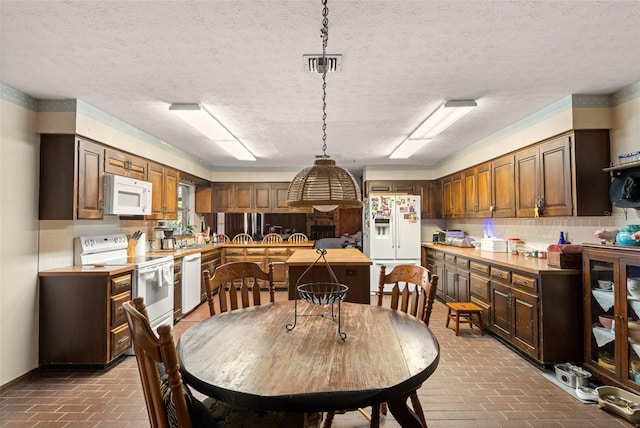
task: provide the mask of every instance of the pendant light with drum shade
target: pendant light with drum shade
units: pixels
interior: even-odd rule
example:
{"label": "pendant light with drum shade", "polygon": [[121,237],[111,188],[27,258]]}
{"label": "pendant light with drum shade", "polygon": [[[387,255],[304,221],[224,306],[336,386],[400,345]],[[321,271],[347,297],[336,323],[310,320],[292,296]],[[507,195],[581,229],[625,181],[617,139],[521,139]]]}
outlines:
{"label": "pendant light with drum shade", "polygon": [[345,169],[338,166],[326,153],[326,116],[326,77],[329,66],[327,59],[326,52],[328,37],[328,15],[327,0],[322,0],[323,8],[323,16],[321,34],[323,45],[322,57],[318,60],[318,71],[322,71],[323,91],[323,114],[322,118],[323,142],[322,150],[323,154],[320,158],[315,160],[314,165],[299,172],[289,185],[287,196],[287,205],[291,207],[314,207],[317,211],[328,212],[340,207],[357,208],[362,206],[361,194],[360,189],[353,175]]}

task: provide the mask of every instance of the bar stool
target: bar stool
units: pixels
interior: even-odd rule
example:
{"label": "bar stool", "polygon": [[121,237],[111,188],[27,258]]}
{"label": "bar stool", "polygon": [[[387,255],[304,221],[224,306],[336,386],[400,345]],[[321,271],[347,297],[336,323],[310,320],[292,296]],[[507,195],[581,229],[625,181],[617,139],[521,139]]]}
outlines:
{"label": "bar stool", "polygon": [[[458,336],[460,323],[465,323],[469,324],[470,328],[473,328],[473,324],[475,324],[479,327],[481,335],[484,336],[482,317],[482,308],[472,303],[467,302],[463,303],[459,302],[447,302],[448,311],[446,323],[446,328],[448,328],[450,320],[455,321],[455,335]],[[475,314],[476,319],[473,318]]]}

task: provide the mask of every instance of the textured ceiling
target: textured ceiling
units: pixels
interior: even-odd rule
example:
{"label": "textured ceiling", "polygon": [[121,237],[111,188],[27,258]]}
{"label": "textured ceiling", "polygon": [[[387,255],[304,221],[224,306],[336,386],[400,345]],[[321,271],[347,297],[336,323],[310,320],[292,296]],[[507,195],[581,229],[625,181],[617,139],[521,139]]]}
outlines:
{"label": "textured ceiling", "polygon": [[[321,76],[303,72],[303,54],[321,53],[321,1],[4,1],[0,1],[0,82],[39,99],[78,99],[194,155],[214,167],[254,166],[263,167],[307,167],[321,150]],[[432,164],[572,94],[608,94],[640,80],[640,1],[365,1],[329,0],[329,53],[342,54],[342,72],[327,76],[327,154],[354,172],[366,165]],[[408,160],[388,160],[388,155],[430,112],[446,99],[476,99],[479,107]],[[235,160],[168,111],[169,103],[202,103],[258,157],[254,164]]]}

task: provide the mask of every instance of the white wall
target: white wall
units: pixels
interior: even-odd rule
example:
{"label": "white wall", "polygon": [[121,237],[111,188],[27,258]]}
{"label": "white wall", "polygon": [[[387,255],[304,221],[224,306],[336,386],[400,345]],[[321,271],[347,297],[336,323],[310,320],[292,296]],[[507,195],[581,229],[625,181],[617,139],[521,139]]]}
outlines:
{"label": "white wall", "polygon": [[34,111],[11,102],[0,99],[0,367],[0,386],[38,366],[38,304],[37,300],[38,240],[39,136],[36,132],[37,115]]}

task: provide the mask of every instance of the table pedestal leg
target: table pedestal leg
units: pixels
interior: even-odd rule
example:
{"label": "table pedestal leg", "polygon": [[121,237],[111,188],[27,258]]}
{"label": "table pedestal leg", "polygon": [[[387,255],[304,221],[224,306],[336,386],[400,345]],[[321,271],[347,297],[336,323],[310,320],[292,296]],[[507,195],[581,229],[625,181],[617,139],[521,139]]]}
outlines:
{"label": "table pedestal leg", "polygon": [[396,400],[389,400],[387,403],[389,409],[396,420],[403,428],[424,428],[420,420],[417,416],[407,405],[408,395],[403,397],[400,397]]}

